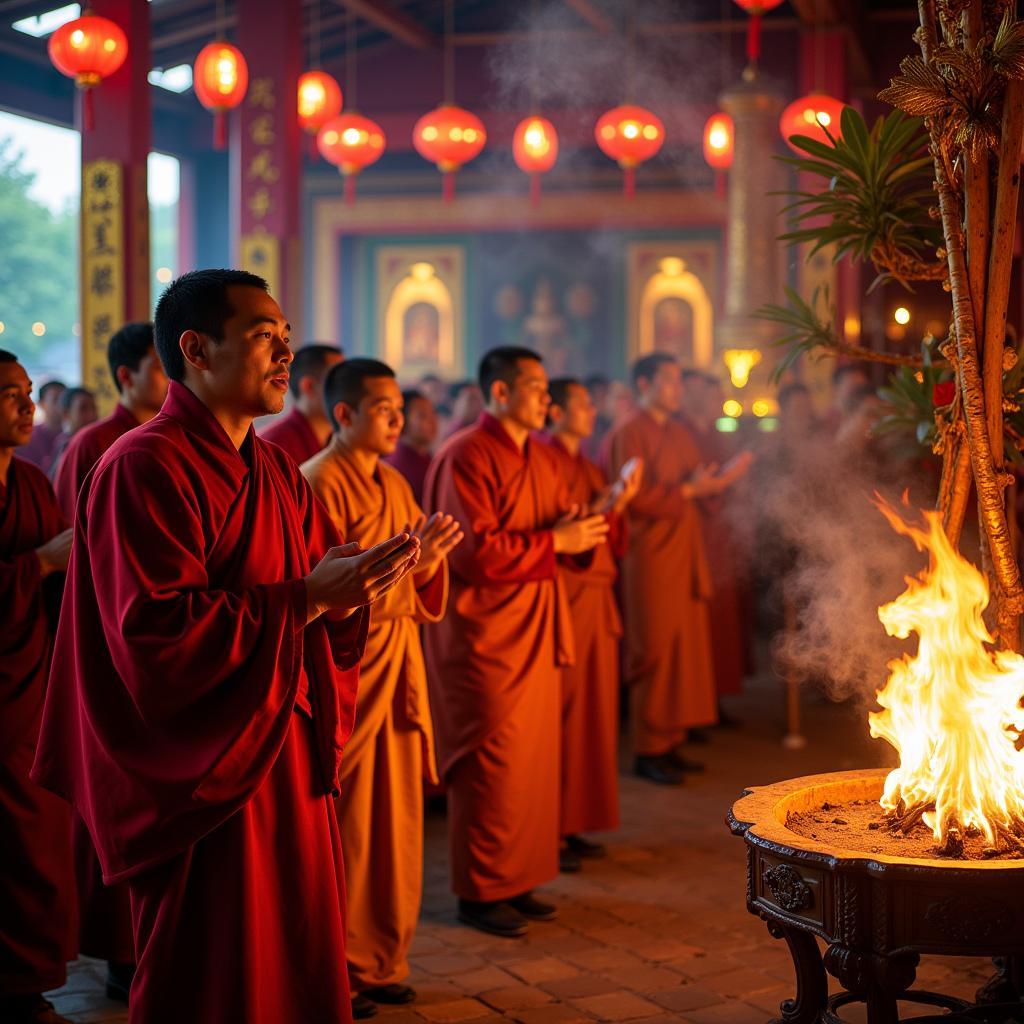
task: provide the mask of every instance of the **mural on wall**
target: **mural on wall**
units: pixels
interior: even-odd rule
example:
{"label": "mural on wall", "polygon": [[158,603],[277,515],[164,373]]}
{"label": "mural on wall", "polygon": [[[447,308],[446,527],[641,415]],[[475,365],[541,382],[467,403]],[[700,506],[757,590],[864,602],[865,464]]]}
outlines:
{"label": "mural on wall", "polygon": [[627,248],[629,360],[652,351],[663,351],[676,356],[683,365],[719,370],[715,365],[714,332],[714,305],[718,290],[719,246],[715,241],[661,241],[634,243]]}
{"label": "mural on wall", "polygon": [[377,352],[405,379],[430,373],[452,378],[464,372],[462,329],[464,294],[464,253],[460,246],[382,246],[376,253],[377,308],[382,311],[378,324]]}

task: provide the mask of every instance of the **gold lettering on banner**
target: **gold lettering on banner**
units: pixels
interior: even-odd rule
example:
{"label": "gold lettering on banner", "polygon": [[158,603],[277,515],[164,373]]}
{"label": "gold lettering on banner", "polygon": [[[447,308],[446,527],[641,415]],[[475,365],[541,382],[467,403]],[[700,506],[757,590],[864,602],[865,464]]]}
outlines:
{"label": "gold lettering on banner", "polygon": [[281,299],[280,286],[280,244],[278,239],[264,231],[257,232],[241,236],[239,246],[239,257],[241,268],[261,277],[267,281],[269,291],[276,298]]}
{"label": "gold lettering on banner", "polygon": [[120,164],[105,159],[83,164],[81,208],[81,272],[82,340],[81,351],[83,384],[94,392],[102,415],[111,411],[117,399],[117,393],[110,375],[107,360],[107,350],[110,336],[121,324],[125,316],[123,172]]}

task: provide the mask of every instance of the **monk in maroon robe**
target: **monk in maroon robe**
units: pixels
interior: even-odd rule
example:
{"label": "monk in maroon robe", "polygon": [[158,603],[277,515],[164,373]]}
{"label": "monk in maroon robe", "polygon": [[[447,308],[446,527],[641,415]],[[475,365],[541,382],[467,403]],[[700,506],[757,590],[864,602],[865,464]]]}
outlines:
{"label": "monk in maroon robe", "polygon": [[157,348],[172,384],[160,415],[116,441],[89,475],[77,505],[73,551],[33,778],[71,801],[89,829],[107,883],[128,879],[138,962],[129,1001],[131,1024],[330,1022],[351,1020],[344,945],[344,880],[333,798],[343,744],[352,726],[358,669],[368,625],[364,606],[400,579],[417,561],[418,542],[404,533],[365,552],[345,546],[289,456],[254,435],[252,420],[282,407],[291,359],[288,324],[262,280],[242,271],[212,270],[185,274],[163,292],[153,323]]}
{"label": "monk in maroon robe", "polygon": [[324,381],[330,368],[344,360],[343,351],[336,346],[316,343],[303,346],[295,352],[289,383],[293,406],[289,413],[275,420],[260,432],[263,439],[274,443],[286,451],[299,466],[324,449],[332,434],[332,427],[323,396]]}
{"label": "monk in maroon robe", "polygon": [[409,484],[417,504],[422,505],[424,484],[432,459],[432,451],[439,432],[439,419],[433,403],[422,391],[410,389],[403,392],[405,419],[400,439],[393,453],[383,459],[400,472]]}
{"label": "monk in maroon robe", "polygon": [[64,802],[28,778],[36,747],[52,641],[52,629],[47,607],[56,604],[45,591],[60,582],[70,552],[71,536],[44,473],[12,453],[31,438],[34,407],[28,375],[12,354],[0,351],[0,604],[4,610],[0,618],[0,1019],[6,1024],[54,1024],[61,1020],[41,993],[64,985],[67,961],[75,956],[74,886],[69,809]]}
{"label": "monk in maroon robe", "polygon": [[[57,469],[54,487],[63,514],[70,523],[74,520],[77,497],[84,480],[100,457],[121,435],[156,416],[166,397],[168,381],[154,345],[152,324],[141,322],[127,324],[112,335],[108,347],[108,365],[120,398],[113,412],[108,416],[79,430],[71,439]],[[108,961],[107,996],[127,1001],[135,961],[128,888],[126,883],[105,887],[92,843],[81,817],[73,815],[73,833],[79,904],[79,952]]]}
{"label": "monk in maroon robe", "polygon": [[29,462],[48,474],[53,460],[55,447],[62,434],[62,422],[61,397],[67,388],[60,380],[50,380],[40,386],[36,402],[37,414],[42,411],[42,418],[35,423],[30,441],[16,450],[17,457]]}
{"label": "monk in maroon robe", "polygon": [[555,877],[558,870],[560,697],[558,668],[572,661],[572,627],[566,595],[557,573],[557,556],[582,556],[603,541],[609,527],[602,515],[574,515],[556,462],[545,446],[530,438],[530,432],[543,427],[549,402],[546,375],[538,355],[528,349],[497,348],[483,356],[479,383],[489,402],[477,425],[460,432],[443,445],[427,478],[426,508],[446,511],[458,520],[466,538],[450,557],[450,596],[446,619],[425,628],[428,677],[442,772],[448,793],[450,862],[460,921],[489,932],[508,937],[525,934],[529,919],[552,919],[556,908],[536,898],[531,890]]}

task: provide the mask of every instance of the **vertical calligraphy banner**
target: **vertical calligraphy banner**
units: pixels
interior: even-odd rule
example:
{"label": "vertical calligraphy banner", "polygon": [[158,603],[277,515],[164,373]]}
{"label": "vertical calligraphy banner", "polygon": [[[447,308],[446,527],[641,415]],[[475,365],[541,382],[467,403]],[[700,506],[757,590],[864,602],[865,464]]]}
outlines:
{"label": "vertical calligraphy banner", "polygon": [[251,74],[248,91],[235,121],[232,139],[232,199],[239,265],[267,279],[270,290],[293,325],[293,338],[301,337],[297,324],[301,316],[300,197],[301,146],[297,112],[297,86],[302,67],[302,5],[268,0],[239,0],[237,41],[248,62]]}

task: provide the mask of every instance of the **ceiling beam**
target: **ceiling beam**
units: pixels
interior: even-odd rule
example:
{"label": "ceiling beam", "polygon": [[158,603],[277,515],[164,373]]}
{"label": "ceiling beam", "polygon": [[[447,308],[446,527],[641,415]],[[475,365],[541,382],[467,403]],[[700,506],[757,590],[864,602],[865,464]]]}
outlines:
{"label": "ceiling beam", "polygon": [[611,34],[615,27],[611,19],[594,5],[592,0],[565,0],[566,5],[593,28],[603,34]]}
{"label": "ceiling beam", "polygon": [[873,83],[874,73],[867,38],[861,0],[791,0],[791,4],[803,24],[813,28],[840,28],[846,34],[851,84],[860,86]]}
{"label": "ceiling beam", "polygon": [[441,44],[440,37],[408,14],[385,0],[338,0],[353,14],[364,19],[403,43],[418,49],[437,49]]}

